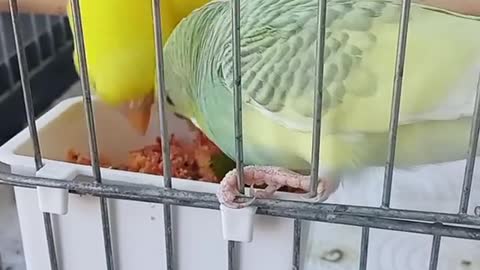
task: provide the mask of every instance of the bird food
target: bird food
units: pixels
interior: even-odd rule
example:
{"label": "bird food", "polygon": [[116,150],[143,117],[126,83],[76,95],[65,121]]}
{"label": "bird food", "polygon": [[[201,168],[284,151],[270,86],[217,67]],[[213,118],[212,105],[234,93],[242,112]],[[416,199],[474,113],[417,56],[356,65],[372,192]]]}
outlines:
{"label": "bird food", "polygon": [[[192,144],[182,142],[172,135],[170,141],[171,175],[176,178],[218,183],[223,179],[227,172],[235,168],[235,162],[228,157],[200,130],[191,124],[190,127],[195,136]],[[107,157],[100,155],[99,159],[101,167],[113,169],[157,175],[163,175],[164,171],[163,165],[162,148],[161,138],[157,137],[155,142],[140,149],[130,151],[124,164],[114,165]],[[66,160],[67,162],[85,165],[91,165],[91,160],[89,156],[81,153],[72,148],[67,151]],[[278,189],[278,191],[297,193],[304,193],[303,189],[284,186]],[[261,189],[266,188],[266,184],[259,184],[254,187]]]}
{"label": "bird food", "polygon": [[[180,141],[173,135],[171,136],[170,143],[171,171],[172,177],[218,183],[222,178],[224,174],[216,172],[212,161],[218,156],[224,153],[200,131],[194,130],[195,137],[192,144],[184,143]],[[136,172],[158,175],[163,175],[164,171],[163,163],[161,139],[157,138],[154,144],[148,145],[140,149],[133,150],[129,152],[126,162],[117,166],[112,165],[108,158],[100,155],[100,166],[106,168]],[[82,154],[74,149],[68,149],[67,154],[66,161],[73,163],[87,165],[91,165],[91,159],[87,156]],[[233,162],[226,170],[233,168]]]}

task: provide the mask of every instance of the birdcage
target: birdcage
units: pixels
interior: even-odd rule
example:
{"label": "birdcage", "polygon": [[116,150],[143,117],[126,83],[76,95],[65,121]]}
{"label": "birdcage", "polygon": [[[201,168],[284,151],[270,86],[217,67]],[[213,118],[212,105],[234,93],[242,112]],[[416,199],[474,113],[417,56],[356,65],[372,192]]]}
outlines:
{"label": "birdcage", "polygon": [[[411,1],[403,0],[398,40],[389,134],[389,148],[382,182],[356,184],[352,189],[364,194],[371,188],[375,198],[350,204],[335,202],[315,203],[297,200],[295,195],[280,192],[271,199],[257,199],[248,207],[234,210],[221,207],[215,195],[216,184],[175,179],[169,174],[171,166],[168,158],[164,159],[165,176],[161,177],[101,168],[99,153],[104,152],[119,156],[130,148],[141,146],[157,134],[162,136],[163,156],[169,156],[168,134],[186,132],[185,124],[165,110],[164,78],[162,69],[156,70],[159,89],[159,115],[152,118],[153,132],[143,139],[123,128],[119,116],[101,103],[91,97],[78,0],[71,1],[75,19],[76,35],[83,97],[66,99],[35,121],[31,82],[35,73],[28,64],[31,58],[39,60],[38,43],[30,50],[29,43],[19,34],[22,24],[15,0],[10,0],[13,29],[28,126],[1,148],[0,159],[11,167],[11,173],[0,173],[0,183],[14,186],[27,266],[28,270],[87,269],[134,269],[139,268],[186,269],[381,269],[397,267],[419,269],[476,269],[480,266],[479,241],[466,241],[480,239],[480,207],[471,202],[475,159],[480,128],[480,99],[476,99],[467,163],[459,163],[465,176],[454,193],[451,186],[443,188],[458,195],[459,201],[454,209],[438,201],[432,206],[421,202],[429,188],[427,184],[408,189],[415,181],[395,183],[393,179],[395,150]],[[237,67],[234,72],[234,87],[236,166],[239,171],[243,169],[240,72]],[[320,140],[322,94],[316,90],[312,162],[312,176],[310,195],[316,195]],[[325,29],[326,0],[319,0],[316,89],[322,89]],[[61,161],[65,148],[74,143],[91,153],[92,166],[69,164]],[[233,59],[240,63],[239,0],[231,0]],[[163,66],[160,0],[153,0],[157,66]],[[417,209],[406,209],[390,206],[395,192],[394,186],[413,196],[406,200],[413,204],[419,204]],[[7,65],[7,89],[15,89],[14,63],[4,61]],[[407,241],[410,251],[397,256]],[[63,41],[66,36],[65,25],[61,24]],[[244,184],[241,176],[238,187],[243,190]],[[47,37],[51,40],[55,35],[48,31]],[[117,128],[115,135],[111,132],[113,125]],[[3,50],[4,57],[10,51]],[[414,234],[416,239],[406,237]],[[377,197],[381,203],[375,205]]]}

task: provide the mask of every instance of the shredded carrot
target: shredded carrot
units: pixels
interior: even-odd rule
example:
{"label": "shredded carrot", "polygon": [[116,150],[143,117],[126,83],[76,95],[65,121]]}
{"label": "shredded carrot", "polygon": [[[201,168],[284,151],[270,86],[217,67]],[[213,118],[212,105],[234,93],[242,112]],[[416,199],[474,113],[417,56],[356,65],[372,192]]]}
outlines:
{"label": "shredded carrot", "polygon": [[[212,142],[199,130],[194,130],[195,138],[192,145],[183,144],[173,135],[171,136],[170,143],[171,172],[173,177],[212,182],[218,183],[221,179],[218,179],[211,167],[211,157],[216,154],[222,153],[220,149]],[[157,138],[154,144],[145,146],[141,149],[133,150],[129,152],[126,163],[114,167],[108,158],[101,157],[100,162],[102,167],[158,175],[163,175],[164,171],[163,164],[161,139]],[[81,154],[74,149],[68,149],[67,154],[66,161],[73,163],[87,165],[91,165],[91,159],[87,156]]]}
{"label": "shredded carrot", "polygon": [[[192,127],[195,136],[193,144],[185,144],[181,142],[172,134],[170,141],[170,149],[171,171],[172,177],[218,183],[222,180],[214,172],[212,168],[212,156],[223,153],[220,149],[202,133],[199,129]],[[148,145],[140,149],[133,150],[129,152],[126,163],[117,166],[113,166],[109,159],[100,155],[100,161],[101,167],[157,175],[163,175],[164,171],[163,164],[161,139],[157,138],[154,144]],[[90,165],[91,161],[89,157],[81,154],[73,148],[67,151],[66,161],[72,163]],[[303,194],[304,190],[287,187],[283,187],[278,190],[283,191]],[[265,188],[265,185],[257,185],[256,188]]]}

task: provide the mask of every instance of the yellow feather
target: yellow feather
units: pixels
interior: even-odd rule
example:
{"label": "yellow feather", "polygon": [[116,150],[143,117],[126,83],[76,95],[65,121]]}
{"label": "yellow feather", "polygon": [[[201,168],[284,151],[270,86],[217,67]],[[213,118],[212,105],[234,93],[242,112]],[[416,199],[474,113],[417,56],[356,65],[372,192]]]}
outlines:
{"label": "yellow feather", "polygon": [[[478,32],[478,22],[417,9],[412,11],[413,18],[422,18],[421,25],[412,20],[409,32],[409,44],[407,48],[406,64],[400,110],[400,117],[419,114],[432,109],[440,104],[469,67],[474,65],[480,56],[480,39],[478,35],[470,34]],[[392,90],[382,90],[372,97],[361,99],[353,97],[346,98],[343,103],[323,117],[320,158],[322,166],[333,171],[385,164],[388,145],[388,135]],[[401,123],[398,130],[396,164],[401,167],[427,163],[462,159],[466,153],[471,117],[441,121],[422,121],[410,123]],[[265,151],[275,153],[283,158],[274,161],[266,159],[262,165],[274,165],[297,170],[308,169],[311,161],[311,131],[305,132],[287,127],[263,114],[248,104],[244,109],[244,123],[249,123],[243,134],[245,141]],[[365,64],[376,74],[390,73],[379,77],[374,87],[385,89],[393,89],[393,84],[398,24],[380,26],[373,30],[382,43],[392,45],[379,47],[364,56]],[[356,80],[355,76],[364,76],[360,67],[357,73],[352,74],[346,84],[356,85],[363,80]],[[428,31],[437,27],[444,27],[451,26],[449,35],[442,35],[442,31]],[[451,51],[460,45],[461,50]],[[258,130],[262,130],[262,136],[258,135]]]}
{"label": "yellow feather", "polygon": [[[143,97],[154,90],[155,72],[155,57],[153,23],[152,1],[148,0],[131,1],[127,0],[108,0],[104,1],[84,0],[80,2],[80,7],[85,44],[88,70],[90,75],[90,81],[97,95],[106,103],[112,105],[117,105],[126,101]],[[163,43],[167,40],[173,30],[179,22],[193,10],[208,2],[208,0],[177,0],[175,1],[161,1]],[[69,4],[67,11],[70,19],[70,26],[73,31],[73,22],[72,11]],[[75,53],[74,59],[77,70],[79,66]]]}

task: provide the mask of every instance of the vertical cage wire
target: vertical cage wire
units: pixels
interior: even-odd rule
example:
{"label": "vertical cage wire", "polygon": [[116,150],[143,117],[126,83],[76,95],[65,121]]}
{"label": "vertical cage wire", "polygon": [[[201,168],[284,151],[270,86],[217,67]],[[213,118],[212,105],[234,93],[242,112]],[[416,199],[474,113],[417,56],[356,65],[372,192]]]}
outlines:
{"label": "vertical cage wire", "polygon": [[166,101],[164,70],[164,61],[163,54],[161,14],[160,7],[160,0],[153,0],[153,11],[155,38],[156,71],[156,79],[159,87],[158,92],[158,104],[161,134],[162,144],[162,154],[164,158],[164,173],[163,177],[167,188],[171,188],[171,167],[169,137],[168,126],[165,107]]}
{"label": "vertical cage wire", "polygon": [[390,117],[389,136],[388,140],[389,144],[386,164],[385,165],[384,183],[381,207],[390,208],[392,182],[394,165],[399,117],[401,96],[402,90],[406,52],[409,20],[411,4],[411,0],[404,0],[402,4],[402,9],[397,41],[397,51],[395,67],[395,72]]}
{"label": "vertical cage wire", "polygon": [[[153,0],[153,17],[154,21],[155,43],[156,69],[156,75],[157,85],[159,86],[158,93],[158,104],[161,134],[162,151],[164,171],[164,175],[163,175],[165,187],[169,189],[172,188],[171,177],[171,169],[170,150],[168,126],[165,107],[166,99],[164,73],[164,67],[161,20],[160,0]],[[171,270],[175,269],[173,239],[171,206],[168,204],[164,204],[164,222],[166,253],[166,258],[167,270]]]}
{"label": "vertical cage wire", "polygon": [[237,243],[234,241],[227,241],[227,270],[237,270],[238,268],[238,266],[236,266],[236,262],[235,260],[237,252],[237,247],[238,249]]}
{"label": "vertical cage wire", "polygon": [[228,241],[227,244],[227,254],[228,252],[227,261],[227,270],[235,270],[239,269],[237,258],[238,257],[234,255],[237,254],[238,254],[238,247],[237,242],[233,241]]}
{"label": "vertical cage wire", "polygon": [[436,270],[438,265],[439,253],[440,250],[441,236],[437,235],[435,235],[434,234],[432,243],[431,254],[429,264],[429,270]]}
{"label": "vertical cage wire", "polygon": [[232,42],[233,48],[232,52],[233,62],[233,71],[234,115],[235,139],[236,167],[237,171],[238,187],[240,193],[244,193],[243,154],[243,134],[242,91],[241,65],[240,52],[240,0],[231,0],[232,32]]}
{"label": "vertical cage wire", "polygon": [[[315,67],[315,81],[314,104],[313,135],[312,136],[311,165],[310,186],[309,197],[316,197],[318,193],[319,177],[320,146],[322,109],[323,91],[324,65],[325,38],[326,32],[326,24],[327,0],[318,0],[317,27],[316,55],[317,61]],[[300,269],[300,259],[301,229],[301,220],[295,218],[294,222],[293,263],[294,269]]]}
{"label": "vertical cage wire", "polygon": [[2,50],[2,54],[3,56],[1,60],[0,58],[0,63],[4,62],[2,63],[5,65],[7,73],[7,87],[9,88],[13,87],[14,82],[13,73],[12,69],[10,64],[9,53],[7,49],[7,41],[6,30],[6,26],[3,21],[3,19],[0,15],[0,50]]}
{"label": "vertical cage wire", "polygon": [[293,240],[293,252],[292,265],[293,265],[292,269],[295,270],[300,270],[301,250],[300,245],[301,247],[301,244],[302,222],[300,219],[294,219]]}
{"label": "vertical cage wire", "polygon": [[365,270],[367,269],[369,240],[370,227],[362,227],[361,241],[360,256],[359,269],[361,270]]}
{"label": "vertical cage wire", "polygon": [[[231,28],[232,32],[231,39],[232,44],[233,70],[233,92],[234,122],[235,144],[236,167],[237,173],[237,184],[239,192],[243,194],[244,192],[244,170],[243,165],[244,161],[243,144],[243,121],[242,98],[241,58],[240,49],[240,0],[230,0],[231,8]],[[235,258],[237,254],[238,247],[237,243],[228,240],[227,266],[228,270],[232,270],[236,269],[235,264]]]}
{"label": "vertical cage wire", "polygon": [[[92,170],[96,182],[101,183],[102,181],[100,166],[95,123],[88,71],[87,65],[85,43],[83,34],[81,13],[80,10],[79,0],[70,0],[71,2],[73,16],[75,37],[74,39],[77,51],[78,62],[80,66],[80,78],[82,89],[84,105],[88,125],[89,141],[90,155],[92,163]],[[115,270],[114,262],[109,215],[108,203],[107,198],[101,196],[100,200],[102,227],[104,241],[106,261],[108,270]]]}
{"label": "vertical cage wire", "polygon": [[[30,136],[31,136],[34,153],[34,159],[36,170],[40,170],[43,166],[41,151],[35,119],[31,89],[27,65],[26,55],[22,36],[19,30],[20,26],[18,20],[18,8],[16,0],[9,0],[12,24],[20,74],[21,84],[23,92],[26,113]],[[58,270],[58,266],[53,229],[52,219],[50,213],[43,213],[43,217],[49,255],[50,266],[52,270]]]}
{"label": "vertical cage wire", "polygon": [[322,102],[323,96],[324,59],[326,23],[327,0],[318,0],[317,29],[317,39],[316,56],[317,60],[316,65],[316,74],[314,98],[314,113],[313,128],[312,141],[311,164],[311,175],[309,196],[316,197],[318,192],[319,178],[320,145],[321,127]]}
{"label": "vertical cage wire", "polygon": [[468,210],[469,202],[473,180],[473,175],[475,168],[475,163],[477,151],[478,142],[480,130],[480,75],[477,83],[476,92],[474,112],[471,129],[470,140],[468,150],[468,155],[464,173],[464,179],[463,183],[461,196],[459,210],[459,214],[466,214]]}
{"label": "vertical cage wire", "polygon": [[13,31],[15,44],[18,60],[21,84],[24,97],[25,108],[27,116],[27,121],[33,146],[35,165],[37,170],[41,169],[43,166],[41,150],[35,119],[34,109],[28,70],[26,56],[23,39],[20,30],[18,11],[17,0],[9,0]]}

